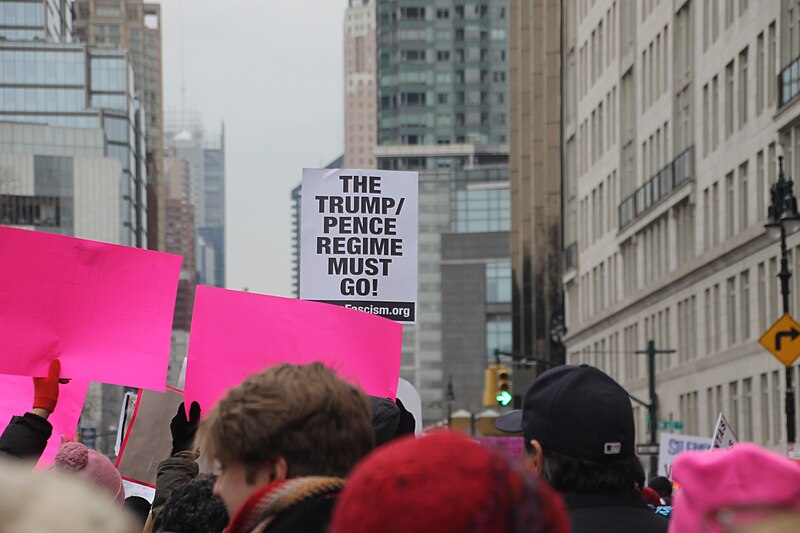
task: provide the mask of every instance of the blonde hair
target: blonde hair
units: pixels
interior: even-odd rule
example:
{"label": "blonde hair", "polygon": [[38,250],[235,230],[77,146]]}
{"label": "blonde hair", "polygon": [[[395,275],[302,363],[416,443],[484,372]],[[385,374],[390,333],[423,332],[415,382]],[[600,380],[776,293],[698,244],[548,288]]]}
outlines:
{"label": "blonde hair", "polygon": [[238,386],[230,390],[201,424],[198,436],[198,444],[203,454],[217,459],[223,463],[238,461],[247,465],[247,481],[252,482],[256,469],[263,464],[281,457],[287,461],[289,477],[320,475],[344,477],[358,461],[372,449],[374,442],[369,403],[366,396],[357,388],[342,380],[331,370],[320,363],[313,363],[308,365],[281,364],[249,377]]}
{"label": "blonde hair", "polygon": [[30,464],[0,460],[0,532],[5,533],[34,533],[50,531],[59,531],[65,533],[133,533],[137,531],[135,525],[120,507],[104,492],[80,478],[53,471],[47,472],[31,472]]}

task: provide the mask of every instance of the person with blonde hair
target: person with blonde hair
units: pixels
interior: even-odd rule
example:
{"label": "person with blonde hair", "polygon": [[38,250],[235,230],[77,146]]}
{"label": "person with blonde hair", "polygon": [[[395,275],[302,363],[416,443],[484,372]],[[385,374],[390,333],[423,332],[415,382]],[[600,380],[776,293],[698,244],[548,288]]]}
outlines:
{"label": "person with blonde hair", "polygon": [[56,531],[63,533],[133,533],[137,531],[133,521],[110,496],[87,480],[74,476],[53,471],[45,472],[31,472],[29,465],[4,459],[0,461],[0,530],[4,533],[32,533]]}

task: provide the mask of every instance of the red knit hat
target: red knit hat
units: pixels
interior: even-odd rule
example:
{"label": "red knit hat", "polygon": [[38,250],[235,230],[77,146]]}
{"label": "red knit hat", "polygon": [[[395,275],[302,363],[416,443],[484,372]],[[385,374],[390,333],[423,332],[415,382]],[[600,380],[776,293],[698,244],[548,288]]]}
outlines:
{"label": "red knit hat", "polygon": [[482,446],[460,434],[449,432],[439,432],[417,439],[409,436],[377,450],[356,467],[338,500],[332,521],[330,533],[356,533],[380,531],[384,533],[416,533],[420,531],[489,533],[528,532],[558,533],[571,531],[563,501],[543,480],[526,471],[498,452]]}

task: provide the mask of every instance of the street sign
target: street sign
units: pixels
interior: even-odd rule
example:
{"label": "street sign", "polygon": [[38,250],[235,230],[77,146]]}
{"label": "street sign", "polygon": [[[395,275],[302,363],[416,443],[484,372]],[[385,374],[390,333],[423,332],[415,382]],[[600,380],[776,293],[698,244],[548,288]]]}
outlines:
{"label": "street sign", "polygon": [[660,450],[659,444],[646,444],[636,444],[636,455],[659,455],[659,448]]}
{"label": "street sign", "polygon": [[659,422],[659,429],[683,429],[684,425],[682,421],[674,420],[663,420]]}
{"label": "street sign", "polygon": [[800,355],[800,324],[796,321],[788,314],[784,314],[759,340],[760,344],[787,367],[791,366]]}

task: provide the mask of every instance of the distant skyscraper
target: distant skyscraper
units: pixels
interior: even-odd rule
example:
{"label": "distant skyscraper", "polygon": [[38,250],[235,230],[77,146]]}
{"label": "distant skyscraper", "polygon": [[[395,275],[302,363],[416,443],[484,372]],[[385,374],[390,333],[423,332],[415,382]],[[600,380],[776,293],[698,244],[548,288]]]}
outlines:
{"label": "distant skyscraper", "polygon": [[[185,161],[188,169],[188,179],[185,202],[193,206],[196,247],[195,252],[196,262],[197,282],[206,285],[225,287],[225,144],[224,123],[221,127],[219,137],[213,138],[206,135],[200,114],[193,112],[188,113],[180,112],[169,115],[166,132],[167,144],[167,152],[171,157]],[[173,178],[168,176],[167,181],[171,182]]]}
{"label": "distant skyscraper", "polygon": [[[147,161],[149,181],[148,186],[148,204],[150,208],[148,221],[150,249],[164,249],[165,229],[162,222],[165,217],[165,204],[162,200],[166,195],[162,177],[164,173],[163,152],[163,98],[160,5],[139,0],[82,0],[74,3],[74,38],[98,47],[112,47],[127,50],[135,73],[135,88],[146,110]],[[48,3],[58,3],[58,0],[48,0]]]}
{"label": "distant skyscraper", "polygon": [[376,132],[376,16],[376,0],[349,0],[349,6],[346,11],[344,28],[345,138],[344,168],[375,168],[376,161],[372,151],[377,143]]}
{"label": "distant skyscraper", "polygon": [[105,153],[118,160],[121,168],[120,181],[120,213],[122,225],[118,242],[128,246],[147,247],[147,204],[145,200],[147,179],[144,148],[146,144],[143,130],[144,112],[134,94],[134,75],[124,51],[113,49],[101,49],[78,44],[0,41],[0,62],[3,72],[0,82],[0,121],[27,122],[74,128],[99,128],[105,131]]}
{"label": "distant skyscraper", "polygon": [[72,41],[72,28],[73,0],[0,0],[0,40],[19,41],[43,41],[68,43]]}
{"label": "distant skyscraper", "polygon": [[494,348],[509,349],[511,339],[510,274],[508,237],[509,223],[507,89],[507,0],[498,0],[466,5],[459,0],[439,1],[434,5],[411,5],[401,0],[377,0],[377,125],[378,129],[377,166],[382,169],[419,170],[420,184],[418,323],[404,329],[402,375],[416,385],[422,396],[426,423],[439,422],[444,414],[445,390],[452,376],[456,409],[481,410],[484,370]]}
{"label": "distant skyscraper", "polygon": [[225,233],[226,219],[225,200],[226,196],[225,171],[225,133],[224,124],[222,124],[220,134],[218,139],[207,138],[204,152],[204,213],[202,224],[198,229],[199,234],[214,251],[213,277],[215,287],[225,287],[226,276],[225,261]]}

